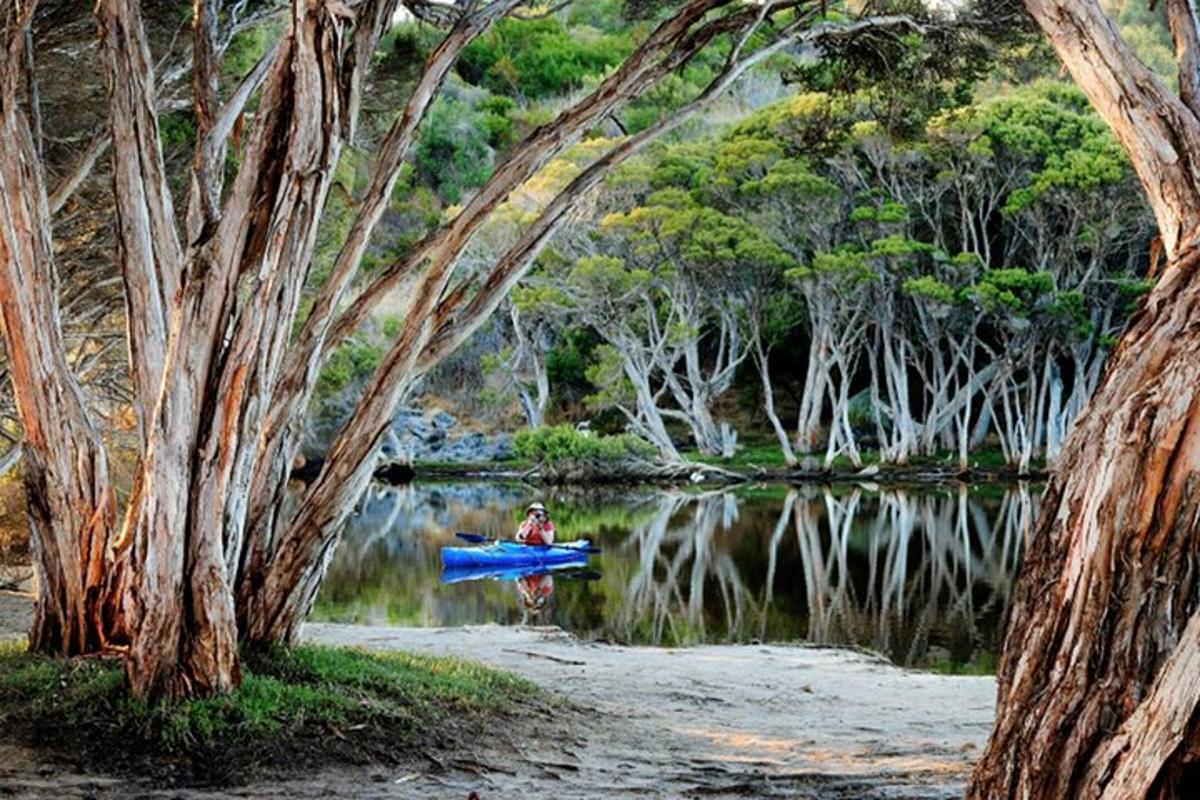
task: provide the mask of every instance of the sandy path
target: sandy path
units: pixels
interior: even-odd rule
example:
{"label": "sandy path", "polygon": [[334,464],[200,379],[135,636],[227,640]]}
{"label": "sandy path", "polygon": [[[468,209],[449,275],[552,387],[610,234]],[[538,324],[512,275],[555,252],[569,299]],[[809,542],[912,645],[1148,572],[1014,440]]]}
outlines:
{"label": "sandy path", "polygon": [[[555,629],[517,629],[493,626],[454,629],[422,629],[311,624],[304,633],[313,641],[461,656],[519,672],[563,693],[589,712],[567,742],[552,741],[522,748],[523,762],[509,765],[515,774],[489,773],[481,784],[505,798],[545,790],[560,798],[652,796],[675,797],[958,797],[971,762],[985,742],[992,719],[994,681],[989,678],[939,676],[906,671],[869,656],[848,651],[797,646],[706,646],[683,649],[658,649],[581,643]],[[456,787],[480,788],[479,778],[472,783],[449,782]],[[414,798],[427,787],[414,779]]]}
{"label": "sandy path", "polygon": [[24,636],[28,629],[32,619],[33,599],[29,594],[11,591],[0,590],[0,639],[9,639],[20,636]]}
{"label": "sandy path", "polygon": [[[82,774],[38,763],[30,752],[0,745],[0,797],[267,797],[462,798],[475,789],[485,798],[749,797],[828,798],[947,798],[959,796],[970,764],[984,744],[992,718],[994,683],[990,678],[939,676],[906,671],[862,653],[797,646],[705,646],[678,650],[585,644],[555,629],[484,627],[429,629],[310,624],[304,635],[315,642],[461,656],[522,674],[567,697],[583,711],[548,724],[544,736],[468,753],[439,753],[413,769],[366,768],[333,770],[284,781],[264,781],[222,791],[168,789]],[[29,597],[0,593],[0,636],[12,636],[28,623]]]}

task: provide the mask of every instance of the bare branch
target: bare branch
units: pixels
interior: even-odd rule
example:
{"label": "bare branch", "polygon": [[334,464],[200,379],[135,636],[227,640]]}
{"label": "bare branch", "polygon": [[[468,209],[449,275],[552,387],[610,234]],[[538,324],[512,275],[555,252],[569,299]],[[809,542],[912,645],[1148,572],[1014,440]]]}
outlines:
{"label": "bare branch", "polygon": [[110,146],[112,139],[105,126],[93,132],[87,147],[67,173],[58,183],[51,193],[48,200],[51,214],[58,213],[91,173],[100,157]]}
{"label": "bare branch", "polygon": [[231,94],[215,117],[209,135],[210,140],[227,141],[238,119],[242,114],[246,105],[262,85],[277,54],[279,44],[275,43],[260,59],[254,67],[250,70]]}
{"label": "bare branch", "polygon": [[[33,29],[28,25],[25,29],[25,52],[26,84],[28,100],[30,123],[34,139],[35,148],[39,156],[44,155],[44,136],[40,97],[35,69],[34,56]],[[36,0],[30,3],[31,8],[36,6]]]}
{"label": "bare branch", "polygon": [[191,196],[187,211],[187,237],[190,242],[201,238],[201,231],[214,225],[218,215],[222,182],[222,164],[224,149],[221,145],[214,146],[209,134],[214,126],[219,98],[219,56],[216,43],[220,0],[197,0],[194,4],[193,34],[192,103],[197,130],[197,141],[194,149]]}

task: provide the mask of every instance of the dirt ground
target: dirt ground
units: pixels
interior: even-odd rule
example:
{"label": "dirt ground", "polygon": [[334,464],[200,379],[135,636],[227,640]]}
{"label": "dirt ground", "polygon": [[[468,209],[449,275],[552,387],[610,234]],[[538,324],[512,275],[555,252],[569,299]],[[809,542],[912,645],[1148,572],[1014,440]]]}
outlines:
{"label": "dirt ground", "polygon": [[[994,681],[989,678],[940,676],[906,671],[865,653],[798,646],[703,646],[679,650],[581,643],[557,629],[486,626],[455,629],[427,629],[310,624],[304,635],[314,642],[460,656],[521,673],[571,701],[578,710],[545,724],[542,734],[463,752],[435,754],[404,769],[346,768],[221,790],[165,788],[78,774],[63,766],[40,764],[29,751],[0,747],[0,797],[77,797],[464,798],[474,790],[483,798],[827,798],[841,800],[958,797],[971,763],[984,745],[992,719]],[[29,614],[28,596],[0,593],[0,637],[21,632]]]}

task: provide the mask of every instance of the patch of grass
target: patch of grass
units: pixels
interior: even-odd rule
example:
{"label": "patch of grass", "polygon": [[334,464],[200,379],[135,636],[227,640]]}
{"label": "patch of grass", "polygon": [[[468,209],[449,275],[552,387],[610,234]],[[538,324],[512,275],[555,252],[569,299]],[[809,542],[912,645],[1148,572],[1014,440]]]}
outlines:
{"label": "patch of grass", "polygon": [[766,468],[786,468],[786,462],[782,450],[777,443],[771,443],[751,444],[747,443],[739,447],[733,457],[727,459],[720,456],[712,456],[701,454],[697,449],[682,450],[681,454],[685,459],[699,463],[711,464],[731,468],[761,467]]}
{"label": "patch of grass", "polygon": [[939,660],[931,663],[924,668],[932,672],[939,674],[957,676],[992,676],[996,674],[997,668],[997,655],[990,651],[981,651],[972,661],[966,662],[950,659]]}
{"label": "patch of grass", "polygon": [[[751,468],[784,469],[786,465],[782,450],[775,441],[744,442],[732,458],[704,455],[694,449],[681,451],[681,455],[690,460],[734,469],[741,468]],[[999,471],[1005,470],[1007,465],[1001,451],[997,449],[981,449],[970,454],[969,461],[972,468]],[[924,468],[958,468],[958,452],[945,451],[932,456],[913,456],[908,466],[915,469]],[[842,454],[835,457],[831,468],[842,473],[857,470],[846,455]],[[882,465],[878,450],[865,450],[860,453],[863,466]],[[824,452],[797,455],[802,461],[807,458],[823,464]],[[1030,469],[1041,472],[1045,467],[1044,460],[1035,459]]]}
{"label": "patch of grass", "polygon": [[546,707],[536,686],[516,677],[460,660],[314,646],[246,653],[243,684],[236,692],[222,697],[147,705],[129,698],[118,663],[95,659],[55,659],[26,652],[23,643],[0,643],[0,729],[50,753],[77,760],[83,768],[144,774],[187,782],[231,784],[247,779],[263,768],[318,766],[327,763],[403,762],[426,747],[451,747],[479,740],[503,721],[527,715],[531,700],[536,708]]}

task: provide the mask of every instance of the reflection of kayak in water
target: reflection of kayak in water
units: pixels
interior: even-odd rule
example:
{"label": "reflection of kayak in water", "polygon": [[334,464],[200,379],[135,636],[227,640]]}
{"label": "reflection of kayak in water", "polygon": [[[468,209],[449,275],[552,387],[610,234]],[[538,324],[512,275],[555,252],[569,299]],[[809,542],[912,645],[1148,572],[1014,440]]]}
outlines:
{"label": "reflection of kayak in water", "polygon": [[586,554],[578,554],[577,560],[551,565],[502,566],[488,565],[462,566],[446,567],[441,574],[441,584],[454,584],[468,581],[485,580],[508,581],[546,574],[551,574],[559,578],[591,580],[600,578],[600,573],[587,569],[588,563]]}
{"label": "reflection of kayak in water", "polygon": [[507,541],[499,541],[485,546],[473,547],[442,547],[442,563],[447,569],[469,567],[498,569],[523,568],[542,568],[565,564],[586,564],[589,553],[594,551],[588,540],[579,540],[548,546],[533,546]]}

